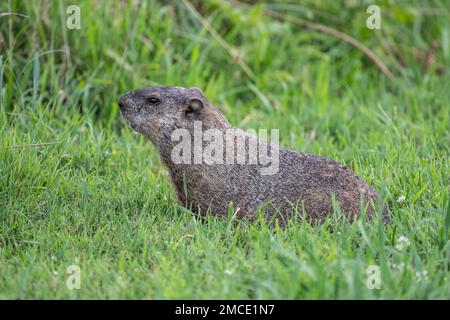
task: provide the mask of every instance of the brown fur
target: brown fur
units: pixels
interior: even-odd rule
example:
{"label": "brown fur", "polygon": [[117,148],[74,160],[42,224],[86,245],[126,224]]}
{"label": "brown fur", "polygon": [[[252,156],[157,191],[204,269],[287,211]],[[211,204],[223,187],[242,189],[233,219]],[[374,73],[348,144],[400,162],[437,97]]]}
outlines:
{"label": "brown fur", "polygon": [[[171,141],[171,134],[176,129],[183,128],[193,132],[193,121],[202,121],[203,130],[214,128],[224,131],[232,127],[225,117],[208,101],[201,91],[195,88],[167,87],[151,87],[126,94],[120,99],[119,104],[123,115],[134,129],[148,137],[157,148],[163,162],[167,167],[178,194],[179,202],[193,211],[203,213],[210,212],[216,215],[225,215],[230,201],[236,211],[236,217],[252,220],[261,206],[266,206],[264,213],[266,219],[276,218],[283,226],[294,211],[299,219],[305,216],[312,221],[323,221],[333,210],[333,204],[337,202],[341,211],[351,219],[361,214],[361,201],[366,208],[366,214],[369,219],[374,213],[373,205],[377,198],[377,192],[345,166],[334,161],[314,155],[295,151],[269,144],[279,151],[279,170],[277,174],[265,176],[260,174],[261,165],[193,164],[175,164],[171,159],[171,151],[176,143]],[[204,106],[199,110],[189,112],[191,98],[199,99]],[[155,107],[149,103],[151,96],[161,100]],[[247,133],[241,131],[239,138],[248,137]],[[384,218],[388,219],[388,210],[384,208]]]}

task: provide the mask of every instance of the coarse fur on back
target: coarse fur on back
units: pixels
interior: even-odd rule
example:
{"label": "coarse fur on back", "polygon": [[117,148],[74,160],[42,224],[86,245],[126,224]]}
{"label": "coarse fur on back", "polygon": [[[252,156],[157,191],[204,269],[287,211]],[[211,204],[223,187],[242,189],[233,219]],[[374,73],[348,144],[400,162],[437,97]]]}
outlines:
{"label": "coarse fur on back", "polygon": [[[369,219],[374,213],[374,206],[378,196],[375,190],[344,165],[322,157],[281,147],[266,141],[272,152],[276,152],[279,160],[279,167],[277,172],[271,175],[261,175],[261,164],[189,163],[175,163],[171,153],[177,143],[172,136],[176,130],[182,129],[194,135],[195,123],[201,123],[203,132],[212,129],[224,133],[233,128],[224,115],[213,106],[198,88],[164,87],[159,86],[142,89],[125,94],[118,102],[123,116],[127,119],[133,129],[149,138],[156,147],[163,162],[167,167],[181,204],[195,212],[219,215],[226,215],[231,202],[239,219],[253,220],[262,207],[264,216],[267,220],[276,221],[282,225],[291,217],[321,222],[337,208],[350,219],[360,216],[363,210]],[[258,138],[242,130],[236,129],[235,144],[241,139],[251,141]],[[385,221],[389,218],[386,206],[382,211]],[[203,147],[207,147],[212,141],[202,141]],[[244,147],[249,151],[247,143]]]}

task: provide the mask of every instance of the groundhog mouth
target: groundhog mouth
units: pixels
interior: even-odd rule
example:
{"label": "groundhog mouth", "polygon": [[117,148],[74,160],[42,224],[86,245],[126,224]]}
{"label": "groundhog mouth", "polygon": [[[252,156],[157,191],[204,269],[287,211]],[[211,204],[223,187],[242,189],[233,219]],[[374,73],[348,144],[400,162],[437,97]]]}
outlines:
{"label": "groundhog mouth", "polygon": [[139,133],[141,133],[141,129],[140,131],[141,126],[139,126],[136,122],[132,121],[124,115],[124,117],[127,121],[128,125],[132,128],[134,132]]}
{"label": "groundhog mouth", "polygon": [[131,114],[125,110],[125,109],[121,107],[120,110],[122,116],[126,121],[131,128],[135,131],[137,131],[138,127],[136,123],[130,119],[132,119],[132,118]]}

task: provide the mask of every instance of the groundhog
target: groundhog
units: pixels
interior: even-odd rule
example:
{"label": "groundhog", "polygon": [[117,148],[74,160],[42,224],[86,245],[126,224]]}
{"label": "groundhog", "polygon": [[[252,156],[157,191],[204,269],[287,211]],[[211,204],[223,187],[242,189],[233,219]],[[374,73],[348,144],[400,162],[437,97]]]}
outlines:
{"label": "groundhog", "polygon": [[[216,109],[199,89],[193,88],[159,86],[141,89],[126,94],[120,98],[118,103],[122,114],[133,129],[147,137],[156,147],[162,161],[167,167],[178,195],[179,202],[185,207],[196,213],[203,214],[209,213],[221,216],[230,214],[239,219],[253,220],[260,214],[268,221],[284,226],[289,218],[306,219],[312,222],[323,222],[326,217],[336,212],[353,220],[364,212],[367,219],[374,215],[377,192],[343,164],[312,154],[290,150],[252,132],[234,128],[220,111]],[[388,220],[388,210],[384,206],[383,211],[384,220]]]}

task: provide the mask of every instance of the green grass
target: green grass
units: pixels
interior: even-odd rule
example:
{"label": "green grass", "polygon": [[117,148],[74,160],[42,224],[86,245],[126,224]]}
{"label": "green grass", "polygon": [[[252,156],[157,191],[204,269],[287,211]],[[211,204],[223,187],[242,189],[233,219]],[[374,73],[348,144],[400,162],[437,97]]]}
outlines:
{"label": "green grass", "polygon": [[[180,1],[168,5],[144,1],[140,7],[122,0],[108,6],[92,1],[80,1],[82,30],[66,30],[64,20],[67,1],[4,1],[0,5],[0,12],[17,12],[29,17],[0,15],[0,298],[169,298],[362,299],[450,299],[450,210],[449,181],[450,111],[449,74],[450,48],[449,7],[442,1],[381,2],[383,30],[369,31],[365,26],[367,4],[356,1],[305,1],[304,5],[270,4],[267,8],[331,26],[356,38],[376,53],[396,75],[395,81],[388,80],[360,51],[333,37],[264,15],[261,6],[243,9],[217,1],[206,1],[196,7],[228,44],[240,50],[255,76],[251,79]],[[283,230],[268,228],[263,222],[241,223],[209,216],[203,221],[186,212],[179,205],[155,150],[144,138],[133,133],[120,116],[116,102],[120,93],[155,84],[201,87],[235,126],[246,128],[279,128],[282,146],[308,151],[343,162],[382,192],[393,213],[393,224],[384,226],[377,221],[348,223],[331,218],[322,226],[293,223]],[[66,268],[74,264],[81,267],[81,290],[68,290]],[[380,266],[381,290],[367,289],[367,266]],[[401,236],[409,239],[409,247],[395,248]],[[47,142],[58,143],[31,147],[10,147]],[[428,53],[435,56],[430,62],[422,58]],[[395,200],[404,195],[405,201],[400,204]]]}

